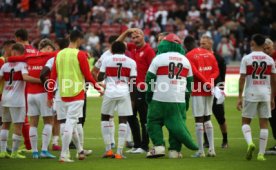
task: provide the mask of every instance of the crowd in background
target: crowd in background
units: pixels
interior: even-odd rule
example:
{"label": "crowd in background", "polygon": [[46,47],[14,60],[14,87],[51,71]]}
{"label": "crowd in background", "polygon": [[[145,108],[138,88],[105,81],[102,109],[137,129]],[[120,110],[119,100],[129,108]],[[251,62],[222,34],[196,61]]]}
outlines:
{"label": "crowd in background", "polygon": [[146,41],[150,43],[153,48],[156,48],[157,42],[156,34],[166,31],[171,31],[175,33],[183,40],[187,35],[191,35],[198,39],[204,34],[211,36],[214,41],[214,50],[226,59],[227,63],[240,60],[244,55],[250,52],[249,40],[251,35],[258,32],[268,36],[274,41],[276,41],[276,11],[272,11],[276,6],[276,2],[272,0],[263,1],[259,0],[172,0],[168,1],[162,0],[84,0],[65,0],[58,2],[58,9],[54,5],[54,0],[1,0],[0,7],[1,12],[12,13],[17,17],[28,17],[30,13],[35,13],[40,19],[38,20],[37,27],[40,31],[41,37],[50,37],[50,33],[54,33],[55,38],[65,37],[72,29],[79,29],[85,33],[86,45],[83,47],[90,51],[96,59],[103,53],[108,35],[100,29],[85,29],[81,26],[85,23],[92,27],[96,24],[100,25],[118,25],[123,32],[126,28],[134,27],[143,28]]}

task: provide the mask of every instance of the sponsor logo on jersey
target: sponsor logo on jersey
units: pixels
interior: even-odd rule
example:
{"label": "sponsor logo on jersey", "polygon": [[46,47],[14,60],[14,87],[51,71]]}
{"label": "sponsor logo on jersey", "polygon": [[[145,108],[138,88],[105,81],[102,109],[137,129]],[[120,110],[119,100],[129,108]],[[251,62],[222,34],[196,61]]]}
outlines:
{"label": "sponsor logo on jersey", "polygon": [[28,70],[42,70],[43,68],[43,66],[28,66]]}
{"label": "sponsor logo on jersey", "polygon": [[205,67],[199,67],[199,71],[207,71],[212,70],[212,66],[209,66]]}

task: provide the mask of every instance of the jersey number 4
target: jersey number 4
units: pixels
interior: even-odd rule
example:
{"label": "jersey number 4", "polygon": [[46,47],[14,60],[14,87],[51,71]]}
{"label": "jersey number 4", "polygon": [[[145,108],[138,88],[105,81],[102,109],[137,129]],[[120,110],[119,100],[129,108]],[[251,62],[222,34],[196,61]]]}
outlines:
{"label": "jersey number 4", "polygon": [[[180,74],[181,73],[183,69],[183,65],[182,63],[178,63],[177,66],[175,63],[171,62],[169,63],[168,72],[168,76],[170,79],[174,79],[172,78],[176,77],[176,79],[181,79]],[[177,71],[176,69],[177,67]]]}
{"label": "jersey number 4", "polygon": [[[260,61],[260,65],[257,61],[254,61],[252,64],[254,70],[253,71],[252,75],[252,79],[266,79],[266,76],[264,74],[266,71],[267,67],[267,63],[263,61],[261,63]],[[258,73],[259,72],[259,76],[257,75]],[[260,72],[258,71],[260,70]]]}

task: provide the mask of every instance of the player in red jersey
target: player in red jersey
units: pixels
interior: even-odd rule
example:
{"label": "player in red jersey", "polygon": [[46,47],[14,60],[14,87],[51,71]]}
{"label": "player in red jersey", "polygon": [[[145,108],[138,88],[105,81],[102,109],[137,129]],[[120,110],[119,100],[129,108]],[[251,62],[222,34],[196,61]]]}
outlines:
{"label": "player in red jersey", "polygon": [[[24,46],[25,52],[23,53],[28,54],[33,54],[37,52],[37,50],[30,45],[28,39],[28,33],[26,29],[18,29],[15,33],[15,38],[16,42],[22,44]],[[27,115],[26,114],[25,121],[25,122],[22,129],[24,139],[25,149],[27,150],[31,150],[31,145],[29,137],[29,132],[30,126]],[[27,106],[26,105],[26,110],[28,110]]]}
{"label": "player in red jersey", "polygon": [[214,86],[214,80],[219,76],[219,70],[215,56],[209,51],[202,48],[196,48],[195,41],[193,37],[189,37],[184,40],[185,47],[189,46],[190,51],[186,55],[189,60],[191,64],[194,76],[194,86],[192,90],[192,111],[195,118],[196,126],[196,132],[197,140],[199,148],[199,151],[194,154],[193,157],[205,157],[203,145],[203,138],[204,126],[205,128],[209,144],[208,156],[214,157],[215,155],[213,131],[213,126],[211,120],[212,109],[213,97],[210,89]]}
{"label": "player in red jersey", "polygon": [[38,50],[33,47],[33,46],[29,44],[28,37],[28,33],[26,29],[18,29],[15,33],[15,38],[16,42],[22,44],[24,46],[25,50],[25,54],[34,54],[38,52]]}
{"label": "player in red jersey", "polygon": [[[38,139],[37,128],[40,114],[43,118],[44,124],[44,128],[42,134],[42,151],[39,157],[46,158],[54,158],[56,157],[48,152],[48,146],[50,142],[52,131],[53,118],[53,114],[51,110],[47,105],[47,94],[43,84],[41,84],[39,77],[40,77],[40,73],[43,67],[49,59],[53,57],[57,53],[52,53],[55,49],[53,43],[47,39],[43,39],[39,44],[39,50],[41,51],[34,54],[25,55],[24,61],[27,63],[28,72],[27,74],[35,79],[35,81],[27,81],[27,97],[28,109],[27,114],[30,118],[30,122],[31,126],[29,134],[31,142],[32,150],[34,159],[38,159],[39,155],[37,147],[37,137]],[[19,58],[14,58],[10,57],[8,61],[19,60]]]}

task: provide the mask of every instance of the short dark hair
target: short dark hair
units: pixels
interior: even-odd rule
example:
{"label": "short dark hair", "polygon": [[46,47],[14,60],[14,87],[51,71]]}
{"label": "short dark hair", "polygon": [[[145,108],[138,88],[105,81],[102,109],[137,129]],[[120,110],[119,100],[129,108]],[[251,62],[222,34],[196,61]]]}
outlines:
{"label": "short dark hair", "polygon": [[23,41],[27,41],[28,39],[28,33],[26,29],[18,29],[15,33],[15,37],[19,38]]}
{"label": "short dark hair", "polygon": [[70,42],[76,42],[78,38],[79,39],[83,39],[84,37],[83,33],[81,31],[77,30],[73,30],[70,34]]}
{"label": "short dark hair", "polygon": [[16,43],[13,45],[11,50],[13,50],[17,51],[21,54],[24,54],[25,50],[25,49],[23,45],[19,43]]}
{"label": "short dark hair", "polygon": [[116,41],[116,39],[120,36],[116,35],[111,35],[108,40],[108,43],[111,44]]}
{"label": "short dark hair", "polygon": [[5,42],[4,40],[2,47],[9,46],[16,43],[14,40],[6,40]]}
{"label": "short dark hair", "polygon": [[196,48],[196,42],[195,38],[192,37],[192,36],[188,36],[184,39],[184,43],[183,41],[185,47],[187,51],[191,51],[192,49]]}
{"label": "short dark hair", "polygon": [[124,54],[126,50],[126,47],[124,43],[120,41],[116,41],[112,44],[111,48],[111,52],[114,54]]}
{"label": "short dark hair", "polygon": [[252,37],[252,41],[254,41],[257,45],[258,46],[263,46],[265,42],[265,36],[261,34],[254,34]]}
{"label": "short dark hair", "polygon": [[60,51],[61,50],[68,47],[69,46],[69,42],[68,38],[57,38],[55,41],[55,42],[59,47]]}

